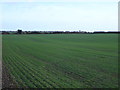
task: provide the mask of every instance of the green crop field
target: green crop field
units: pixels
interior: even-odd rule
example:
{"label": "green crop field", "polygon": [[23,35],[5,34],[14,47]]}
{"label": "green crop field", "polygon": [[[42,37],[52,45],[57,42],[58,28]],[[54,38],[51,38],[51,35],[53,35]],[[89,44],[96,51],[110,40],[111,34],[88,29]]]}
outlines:
{"label": "green crop field", "polygon": [[108,87],[110,88],[114,87],[118,87],[118,35],[116,34],[40,34],[38,35],[3,35],[3,62],[14,81],[17,83],[18,87],[43,88],[104,88]]}

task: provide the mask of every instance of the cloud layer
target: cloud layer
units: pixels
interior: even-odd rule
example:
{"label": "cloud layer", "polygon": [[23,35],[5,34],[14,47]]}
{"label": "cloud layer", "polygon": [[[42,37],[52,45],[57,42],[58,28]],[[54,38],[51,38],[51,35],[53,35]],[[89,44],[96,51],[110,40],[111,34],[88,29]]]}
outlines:
{"label": "cloud layer", "polygon": [[117,30],[117,21],[118,19],[117,14],[118,16],[117,8],[117,4],[115,3],[92,3],[81,3],[83,2],[75,3],[66,2],[68,3],[52,3],[54,2],[48,3],[49,2],[43,3],[27,3],[29,2],[23,3],[18,3],[12,2],[14,3],[3,3],[2,6],[2,29],[8,29],[15,30],[19,28],[23,29],[24,30],[85,30],[89,31],[100,30]]}
{"label": "cloud layer", "polygon": [[0,0],[0,2],[118,2],[120,0]]}

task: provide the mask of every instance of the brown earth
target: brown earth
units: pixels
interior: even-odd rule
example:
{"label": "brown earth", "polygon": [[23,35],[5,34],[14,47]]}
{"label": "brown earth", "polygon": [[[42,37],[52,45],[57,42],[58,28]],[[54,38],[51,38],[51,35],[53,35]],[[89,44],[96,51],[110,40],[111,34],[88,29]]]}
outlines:
{"label": "brown earth", "polygon": [[9,73],[9,72],[6,67],[5,64],[2,63],[2,89],[5,90],[3,89],[13,88],[17,88],[17,85]]}

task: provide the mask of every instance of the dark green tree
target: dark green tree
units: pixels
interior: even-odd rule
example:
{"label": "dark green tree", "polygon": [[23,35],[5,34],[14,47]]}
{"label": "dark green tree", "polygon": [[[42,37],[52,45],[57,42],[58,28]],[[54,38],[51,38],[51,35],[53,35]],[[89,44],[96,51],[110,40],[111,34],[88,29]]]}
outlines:
{"label": "dark green tree", "polygon": [[22,30],[18,29],[17,33],[20,34],[22,34]]}

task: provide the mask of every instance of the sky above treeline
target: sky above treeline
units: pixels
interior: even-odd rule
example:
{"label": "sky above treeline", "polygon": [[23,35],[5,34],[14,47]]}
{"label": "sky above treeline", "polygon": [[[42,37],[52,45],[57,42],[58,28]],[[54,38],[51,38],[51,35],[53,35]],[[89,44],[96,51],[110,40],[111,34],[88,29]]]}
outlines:
{"label": "sky above treeline", "polygon": [[0,30],[5,30],[16,31],[17,29],[21,29],[24,31],[62,31],[80,31],[78,30],[87,31],[117,31],[118,29],[118,0],[20,0],[22,1],[16,0],[1,0],[0,3],[0,21],[1,25],[0,26]]}

